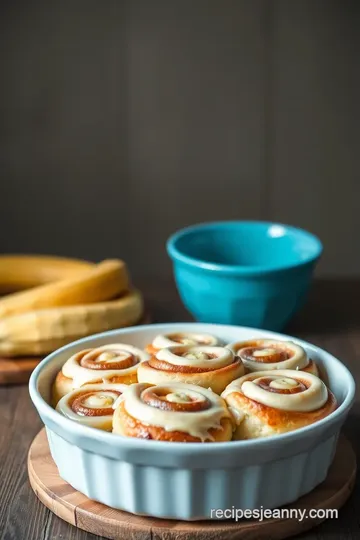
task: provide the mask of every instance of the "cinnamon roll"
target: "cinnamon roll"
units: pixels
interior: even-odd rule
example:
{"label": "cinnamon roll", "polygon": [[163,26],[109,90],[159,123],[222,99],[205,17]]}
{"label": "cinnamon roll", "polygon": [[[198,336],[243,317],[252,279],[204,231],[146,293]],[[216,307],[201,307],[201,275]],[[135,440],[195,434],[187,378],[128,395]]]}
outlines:
{"label": "cinnamon roll", "polygon": [[147,361],[140,363],[138,370],[138,381],[153,384],[164,384],[172,382],[178,382],[192,384],[211,389],[216,393],[220,394],[230,382],[244,374],[244,368],[241,360],[232,353],[233,352],[226,347],[178,345],[159,350]]}
{"label": "cinnamon roll", "polygon": [[114,410],[113,405],[122,394],[128,385],[116,384],[111,385],[101,384],[97,385],[86,385],[70,392],[60,399],[57,405],[56,410],[68,418],[84,425],[107,431],[112,431],[112,423]]}
{"label": "cinnamon roll", "polygon": [[254,339],[252,340],[242,341],[226,345],[235,355],[240,357],[245,367],[246,371],[252,372],[279,369],[295,369],[308,372],[313,374],[319,376],[318,368],[315,363],[308,356],[305,350],[300,346],[290,341],[280,341],[269,339]]}
{"label": "cinnamon roll", "polygon": [[273,371],[262,371],[250,373],[232,382],[222,394],[232,412],[237,425],[235,439],[247,439],[264,437],[295,430],[318,421],[325,417],[335,410],[337,405],[335,397],[320,378],[310,373],[296,370],[275,370]]}
{"label": "cinnamon roll", "polygon": [[114,405],[115,409],[113,420],[113,433],[125,436],[153,440],[176,442],[219,442],[231,440],[234,424],[224,400],[210,390],[192,385],[180,383],[172,383],[160,386],[139,383],[130,386]]}
{"label": "cinnamon roll", "polygon": [[146,346],[145,349],[151,356],[161,349],[179,345],[195,346],[199,345],[214,346],[222,346],[222,341],[216,337],[208,334],[187,333],[179,332],[173,332],[175,333],[164,334],[156,336],[152,343]]}
{"label": "cinnamon roll", "polygon": [[106,345],[96,348],[83,350],[75,354],[68,359],[63,366],[61,371],[57,375],[53,387],[53,400],[54,406],[65,395],[72,390],[81,387],[86,384],[103,383],[112,383],[131,384],[137,382],[137,372],[139,364],[143,361],[149,359],[149,355],[145,352],[139,349],[129,345],[120,343]]}

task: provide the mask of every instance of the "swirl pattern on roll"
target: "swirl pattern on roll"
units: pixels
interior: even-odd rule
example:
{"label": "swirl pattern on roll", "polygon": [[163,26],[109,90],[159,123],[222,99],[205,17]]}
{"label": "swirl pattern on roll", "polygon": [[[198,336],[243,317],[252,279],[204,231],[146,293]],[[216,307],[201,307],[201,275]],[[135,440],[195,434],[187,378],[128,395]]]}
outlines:
{"label": "swirl pattern on roll", "polygon": [[221,395],[225,398],[234,392],[240,392],[246,397],[251,400],[266,406],[286,411],[299,412],[310,412],[318,410],[325,405],[328,399],[328,389],[321,379],[309,373],[292,370],[280,370],[276,371],[266,371],[250,373],[231,383]]}
{"label": "swirl pattern on roll", "polygon": [[[216,440],[216,432],[222,433],[224,429],[222,423],[226,419],[228,423],[227,437],[230,441],[232,428],[231,416],[223,399],[210,390],[192,385],[180,383],[171,383],[164,385],[152,385],[139,383],[130,386],[115,404],[114,432],[130,436],[134,436],[145,438],[155,438],[149,435],[151,428],[157,432],[159,440],[170,440],[164,436],[173,433],[183,433],[201,442]],[[126,421],[126,415],[128,424],[133,428],[136,424],[136,429],[131,431],[131,435],[124,426]]]}
{"label": "swirl pattern on roll", "polygon": [[57,411],[72,420],[91,427],[108,431],[112,431],[112,422],[114,410],[114,405],[127,387],[126,385],[118,384],[109,385],[101,384],[96,385],[86,385],[79,389],[74,390],[64,396],[58,403],[56,407]]}
{"label": "swirl pattern on roll", "polygon": [[317,366],[308,356],[304,348],[294,342],[288,341],[281,341],[270,339],[252,339],[254,340],[243,341],[232,343],[226,346],[235,354],[240,357],[246,369],[251,372],[279,369],[295,369],[309,372],[318,376]]}
{"label": "swirl pattern on roll", "polygon": [[146,347],[147,351],[152,354],[161,349],[179,345],[194,346],[202,345],[207,346],[222,346],[222,341],[218,338],[209,334],[178,332],[172,332],[172,333],[157,335],[151,344]]}
{"label": "swirl pattern on roll", "polygon": [[195,384],[207,388],[211,388],[214,392],[219,393],[234,379],[241,376],[244,372],[244,368],[240,359],[234,356],[231,350],[225,347],[176,345],[157,351],[150,359],[139,366],[138,375],[138,381],[153,384],[160,384],[168,382],[181,382],[191,384]]}
{"label": "swirl pattern on roll", "polygon": [[75,354],[67,360],[62,369],[62,374],[73,381],[72,384],[73,388],[78,388],[85,384],[101,381],[105,383],[114,382],[126,382],[128,378],[130,382],[134,382],[130,377],[136,377],[137,370],[140,363],[149,359],[149,355],[145,352],[137,348],[130,345],[117,343],[118,344],[111,344],[92,349],[86,349]]}
{"label": "swirl pattern on roll", "polygon": [[235,361],[234,356],[231,351],[223,347],[197,346],[178,346],[160,350],[149,362],[153,367],[158,365],[161,369],[170,370],[174,367],[182,369],[189,372],[193,370],[200,371],[208,371],[222,368],[231,364]]}

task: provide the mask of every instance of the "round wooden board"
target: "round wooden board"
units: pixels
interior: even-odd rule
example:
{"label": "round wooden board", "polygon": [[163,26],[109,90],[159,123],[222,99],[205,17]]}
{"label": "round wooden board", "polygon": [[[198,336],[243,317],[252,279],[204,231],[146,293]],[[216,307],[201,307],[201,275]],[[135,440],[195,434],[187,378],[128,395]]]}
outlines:
{"label": "round wooden board", "polygon": [[[20,357],[18,358],[0,358],[0,386],[4,385],[21,384],[27,384],[32,372],[42,359],[38,357]],[[137,324],[140,325],[151,324],[151,319],[150,314],[146,312]]]}
{"label": "round wooden board", "polygon": [[[260,522],[252,520],[244,520],[240,522],[224,521],[184,522],[143,517],[112,509],[101,504],[90,500],[61,479],[50,453],[44,428],[35,438],[30,448],[28,456],[28,471],[31,485],[35,493],[45,506],[65,521],[84,530],[110,539],[127,540],[146,540],[151,537],[160,540],[227,540],[244,539],[248,540],[281,539],[303,532],[321,523],[325,519],[304,519],[300,522],[295,519],[272,519]],[[350,443],[344,437],[340,437],[337,452],[326,481],[309,494],[286,508],[307,509],[336,509],[341,507],[349,497],[354,485],[356,473],[356,458]]]}

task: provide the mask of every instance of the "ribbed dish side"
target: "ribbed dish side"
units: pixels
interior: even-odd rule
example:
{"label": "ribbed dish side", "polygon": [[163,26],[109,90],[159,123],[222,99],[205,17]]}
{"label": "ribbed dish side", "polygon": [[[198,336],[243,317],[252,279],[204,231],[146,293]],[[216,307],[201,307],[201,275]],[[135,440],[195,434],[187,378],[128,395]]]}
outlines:
{"label": "ribbed dish side", "polygon": [[181,469],[136,465],[116,460],[84,450],[68,442],[54,432],[47,428],[48,439],[52,456],[58,467],[60,476],[76,489],[89,497],[111,507],[138,514],[150,515],[155,517],[187,520],[211,518],[211,510],[235,507],[241,509],[277,508],[295,500],[310,491],[325,479],[334,455],[337,434],[315,445],[312,450],[260,465],[247,466],[242,468],[206,469]]}

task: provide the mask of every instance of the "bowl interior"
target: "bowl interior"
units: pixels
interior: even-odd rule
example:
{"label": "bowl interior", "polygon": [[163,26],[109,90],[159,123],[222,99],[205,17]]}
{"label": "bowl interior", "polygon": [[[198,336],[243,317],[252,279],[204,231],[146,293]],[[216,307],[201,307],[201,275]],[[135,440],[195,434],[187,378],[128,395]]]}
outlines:
{"label": "bowl interior", "polygon": [[178,232],[169,240],[168,246],[170,254],[173,258],[182,257],[216,265],[247,268],[251,267],[260,268],[279,268],[298,265],[316,259],[321,253],[321,243],[315,236],[303,230],[279,224],[260,222],[221,222],[196,225]]}

